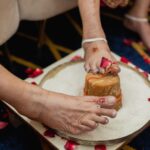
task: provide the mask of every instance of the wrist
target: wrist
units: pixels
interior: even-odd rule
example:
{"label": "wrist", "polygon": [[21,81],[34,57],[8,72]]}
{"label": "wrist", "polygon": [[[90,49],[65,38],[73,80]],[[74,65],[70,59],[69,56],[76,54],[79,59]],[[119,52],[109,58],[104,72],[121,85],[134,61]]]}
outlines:
{"label": "wrist", "polygon": [[83,30],[83,39],[96,38],[101,37],[105,38],[106,37],[105,34],[102,30],[98,29],[86,29],[88,30]]}

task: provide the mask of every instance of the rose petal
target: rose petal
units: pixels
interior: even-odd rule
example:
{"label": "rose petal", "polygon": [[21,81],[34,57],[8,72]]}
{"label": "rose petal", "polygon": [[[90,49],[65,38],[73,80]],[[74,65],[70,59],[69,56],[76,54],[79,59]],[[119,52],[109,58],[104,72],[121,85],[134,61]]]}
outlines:
{"label": "rose petal", "polygon": [[35,70],[31,68],[27,68],[25,71],[26,75],[27,73],[28,75],[33,73],[34,71]]}
{"label": "rose petal", "polygon": [[0,121],[0,130],[3,129],[8,126],[8,123],[6,122]]}
{"label": "rose petal", "polygon": [[65,150],[75,150],[75,149],[78,144],[76,142],[68,140],[65,145],[65,147],[64,145]]}
{"label": "rose petal", "polygon": [[131,45],[133,41],[129,39],[123,39],[123,43],[128,46],[132,46]]}
{"label": "rose petal", "polygon": [[104,57],[103,56],[101,62],[100,67],[103,68],[107,68],[111,66],[112,63],[113,62],[108,59]]}
{"label": "rose petal", "polygon": [[34,82],[30,82],[32,83],[30,84],[37,85],[37,83],[33,81]]}
{"label": "rose petal", "polygon": [[148,98],[149,103],[150,102],[150,98]]}
{"label": "rose petal", "polygon": [[101,7],[106,6],[105,2],[102,0],[100,1],[100,5]]}
{"label": "rose petal", "polygon": [[55,131],[54,131],[50,129],[49,129],[44,132],[44,136],[51,137],[55,137]]}
{"label": "rose petal", "polygon": [[77,55],[73,57],[70,61],[74,62],[75,61],[83,60],[83,58],[81,56]]}
{"label": "rose petal", "polygon": [[9,114],[8,113],[4,113],[2,116],[3,120],[4,119],[9,117]]}
{"label": "rose petal", "polygon": [[149,76],[148,72],[144,71],[142,72],[144,76],[144,77],[148,78],[148,74]]}
{"label": "rose petal", "polygon": [[129,62],[129,60],[125,57],[121,57],[120,60],[122,62],[128,64]]}
{"label": "rose petal", "polygon": [[104,145],[96,145],[95,148],[95,150],[107,150],[106,146]]}
{"label": "rose petal", "polygon": [[148,58],[144,58],[144,61],[149,64],[150,64],[150,59]]}
{"label": "rose petal", "polygon": [[38,76],[42,74],[43,72],[43,70],[39,68],[38,68],[36,69],[35,69],[33,73],[28,76],[32,78],[33,78]]}

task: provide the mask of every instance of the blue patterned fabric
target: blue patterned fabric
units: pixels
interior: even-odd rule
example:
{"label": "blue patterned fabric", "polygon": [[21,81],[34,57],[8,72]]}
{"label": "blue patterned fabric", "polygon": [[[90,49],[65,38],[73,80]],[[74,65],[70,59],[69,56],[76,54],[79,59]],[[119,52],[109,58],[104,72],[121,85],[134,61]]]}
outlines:
{"label": "blue patterned fabric", "polygon": [[37,138],[37,137],[33,131],[26,126],[24,125],[17,128],[15,128],[10,125],[8,126],[10,127],[8,127],[4,130],[0,132],[0,150],[41,150],[41,147],[39,143],[40,143]]}

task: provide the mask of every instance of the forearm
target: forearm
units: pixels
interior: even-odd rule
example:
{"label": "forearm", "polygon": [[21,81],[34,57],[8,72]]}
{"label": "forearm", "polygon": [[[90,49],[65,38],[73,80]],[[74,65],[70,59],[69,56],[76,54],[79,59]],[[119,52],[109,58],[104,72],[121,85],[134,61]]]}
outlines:
{"label": "forearm", "polygon": [[82,20],[83,28],[83,38],[93,38],[101,36],[105,37],[105,35],[102,28],[100,18],[100,0],[78,0],[78,3],[79,7]]}
{"label": "forearm", "polygon": [[40,89],[40,88],[25,82],[20,79],[16,77],[5,69],[1,64],[0,66],[0,99],[3,100],[11,105],[17,109],[20,113],[25,115],[31,118],[35,119],[37,118],[39,113],[40,113],[40,99],[43,94],[44,90]]}

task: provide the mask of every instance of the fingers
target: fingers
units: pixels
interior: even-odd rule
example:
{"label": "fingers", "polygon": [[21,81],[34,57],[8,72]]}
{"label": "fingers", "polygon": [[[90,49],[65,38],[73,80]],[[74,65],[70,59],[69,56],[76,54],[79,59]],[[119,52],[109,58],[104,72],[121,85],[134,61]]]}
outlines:
{"label": "fingers", "polygon": [[95,61],[89,60],[91,61],[86,61],[84,67],[86,72],[90,72],[94,73],[94,74],[99,72],[99,68],[98,68],[96,63],[98,63],[94,60]]}
{"label": "fingers", "polygon": [[92,118],[84,120],[80,123],[82,123],[82,125],[90,127],[92,129],[93,129],[97,128],[98,124],[97,123],[95,118],[95,120]]}
{"label": "fingers", "polygon": [[113,108],[113,106],[114,106],[116,102],[116,98],[113,96],[98,97],[96,96],[87,96],[85,101],[91,102],[95,102],[94,103],[99,105],[103,108]]}
{"label": "fingers", "polygon": [[105,124],[104,125],[109,123],[109,121],[107,117],[99,116],[93,116],[92,119],[94,121],[101,124]]}
{"label": "fingers", "polygon": [[97,128],[98,124],[99,123],[95,123],[95,126],[91,127],[88,125],[83,125],[85,124],[79,125],[78,129],[79,127],[79,130],[86,132],[86,131],[90,131],[96,128]]}
{"label": "fingers", "polygon": [[115,118],[117,114],[117,111],[113,109],[109,109],[101,108],[101,110],[100,108],[98,112],[97,110],[97,114],[101,116],[107,116],[111,118]]}
{"label": "fingers", "polygon": [[110,71],[112,74],[116,74],[120,72],[120,69],[117,63],[113,63],[111,67],[110,66]]}
{"label": "fingers", "polygon": [[110,60],[104,57],[98,59],[96,57],[95,59],[97,60],[91,60],[90,58],[90,61],[86,61],[84,67],[86,72],[91,72],[95,74],[96,73],[102,73],[102,74],[111,72],[112,74],[116,74],[120,72],[120,69],[117,62],[113,61],[115,62],[113,62]]}
{"label": "fingers", "polygon": [[90,65],[87,61],[84,65],[85,70],[86,72],[90,72]]}

